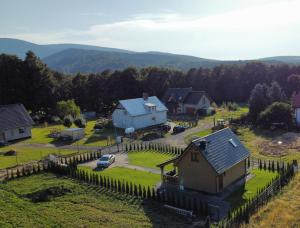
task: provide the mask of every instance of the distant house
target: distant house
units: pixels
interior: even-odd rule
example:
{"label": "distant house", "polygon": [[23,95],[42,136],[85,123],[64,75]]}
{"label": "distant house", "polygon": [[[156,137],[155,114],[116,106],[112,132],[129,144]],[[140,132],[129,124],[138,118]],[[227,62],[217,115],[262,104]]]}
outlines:
{"label": "distant house", "polygon": [[292,96],[292,105],[295,115],[295,119],[298,126],[300,126],[300,91],[297,92],[299,93],[295,92],[294,93]]}
{"label": "distant house", "polygon": [[31,136],[31,128],[34,122],[33,121],[23,105],[21,104],[13,104],[9,105],[1,105],[0,108],[0,142],[6,142],[19,139],[32,137]]}
{"label": "distant house", "polygon": [[[161,169],[162,175],[162,187],[165,187],[169,185],[176,186],[182,190],[191,190],[212,193],[218,193],[234,182],[246,176],[247,170],[246,160],[250,155],[249,151],[246,149],[237,137],[228,127],[200,139],[195,140],[185,149],[183,153],[175,158],[158,165]],[[173,163],[175,170],[165,174],[164,171],[164,166]]]}
{"label": "distant house", "polygon": [[200,110],[204,110],[208,111],[211,106],[211,100],[207,94],[203,91],[193,91],[192,88],[169,88],[165,93],[162,99],[163,103],[168,107],[170,113],[183,114],[195,114]]}
{"label": "distant house", "polygon": [[112,114],[112,118],[114,126],[125,129],[128,128],[140,129],[165,123],[167,120],[167,108],[163,104],[156,96],[150,96],[149,98],[147,94],[143,94],[142,98],[131,99],[125,100],[120,100],[118,105]]}

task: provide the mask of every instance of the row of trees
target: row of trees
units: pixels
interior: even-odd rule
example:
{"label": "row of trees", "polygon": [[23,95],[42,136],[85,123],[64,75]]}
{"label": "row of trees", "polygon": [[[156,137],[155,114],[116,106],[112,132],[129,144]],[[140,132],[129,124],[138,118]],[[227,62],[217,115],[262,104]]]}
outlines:
{"label": "row of trees", "polygon": [[206,90],[213,100],[220,103],[224,101],[247,102],[251,91],[257,83],[262,83],[269,84],[273,81],[277,81],[289,99],[293,91],[300,89],[300,66],[276,65],[265,65],[259,62],[250,62],[243,65],[238,65],[226,66],[222,65],[209,69],[192,69],[185,73],[180,71],[153,67],[142,69],[129,68],[122,71],[106,71],[96,74],[87,74],[67,75],[50,70],[33,52],[28,52],[24,60],[5,54],[0,55],[0,104],[18,103],[23,103],[28,109],[34,112],[40,111],[52,114],[56,108],[56,103],[59,101],[74,99],[76,104],[83,110],[94,111],[105,113],[110,112],[119,99],[125,99],[129,98],[140,97],[143,91],[147,92],[151,95],[155,95],[161,97],[168,87],[193,87],[194,90]]}

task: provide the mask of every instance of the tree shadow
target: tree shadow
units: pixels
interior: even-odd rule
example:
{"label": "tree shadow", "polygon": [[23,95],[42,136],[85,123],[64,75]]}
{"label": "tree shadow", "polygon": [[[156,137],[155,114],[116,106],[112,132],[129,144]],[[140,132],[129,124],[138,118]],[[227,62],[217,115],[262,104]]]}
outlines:
{"label": "tree shadow", "polygon": [[152,227],[188,227],[192,225],[192,219],[183,216],[175,213],[175,212],[167,210],[167,209],[162,206],[164,205],[160,203],[152,200],[148,200],[144,199],[140,204],[141,209],[143,210],[145,214],[150,220],[152,224]]}

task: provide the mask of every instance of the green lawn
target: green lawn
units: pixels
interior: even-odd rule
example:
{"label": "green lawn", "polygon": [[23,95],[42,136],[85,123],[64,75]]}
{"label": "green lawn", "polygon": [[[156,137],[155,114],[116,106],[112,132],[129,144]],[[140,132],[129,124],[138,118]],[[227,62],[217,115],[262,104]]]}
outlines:
{"label": "green lawn", "polygon": [[[129,163],[133,165],[151,168],[155,169],[159,169],[159,168],[155,166],[170,159],[174,157],[174,155],[170,154],[148,150],[146,151],[130,151],[128,154],[129,159]],[[171,164],[170,164],[165,167],[165,171],[169,171],[173,169],[173,165]]]}
{"label": "green lawn", "polygon": [[216,114],[210,116],[206,116],[198,121],[201,123],[202,122],[208,122],[213,123],[213,120],[224,119],[226,120],[231,119],[236,119],[247,113],[248,113],[249,109],[248,106],[241,106],[235,111],[230,111],[227,109],[221,108],[217,108],[216,110]]}
{"label": "green lawn", "polygon": [[[155,203],[142,202],[141,200],[117,193],[107,192],[107,190],[79,183],[70,179],[56,176],[52,174],[41,174],[28,177],[19,178],[0,185],[0,209],[0,227],[165,227],[169,226],[174,227],[183,227],[187,225],[185,219],[167,211]],[[42,193],[49,195],[49,189],[59,189],[60,195],[52,191],[51,197],[47,200],[43,202],[33,202],[30,197],[33,194],[37,195]]]}
{"label": "green lawn", "polygon": [[257,194],[257,190],[261,189],[265,186],[274,178],[278,175],[276,172],[271,172],[263,170],[255,169],[254,169],[249,172],[255,176],[253,178],[248,181],[247,181],[245,185],[240,187],[239,189],[234,192],[229,196],[226,199],[231,205],[233,208],[237,208],[244,203],[247,199],[251,199],[252,198]]}
{"label": "green lawn", "polygon": [[[17,165],[17,164],[28,163],[28,162],[40,160],[50,154],[65,155],[76,153],[77,153],[77,151],[64,149],[60,149],[60,150],[53,148],[41,148],[25,147],[6,146],[8,147],[4,147],[0,148],[0,169],[5,168],[11,167]],[[10,150],[14,150],[17,152],[17,156],[5,156],[4,153]],[[79,151],[82,152],[84,151]]]}
{"label": "green lawn", "polygon": [[[70,144],[76,145],[97,146],[106,146],[115,143],[114,140],[114,133],[113,129],[103,130],[105,131],[96,134],[93,128],[94,126],[96,121],[88,121],[85,130],[85,136],[82,140],[77,141]],[[32,138],[24,141],[26,143],[39,143],[46,144],[50,143],[54,144],[59,143],[58,141],[52,138],[48,137],[48,135],[51,131],[56,130],[61,131],[65,129],[66,128],[62,125],[51,125],[47,126],[42,125],[32,128]],[[109,136],[110,140],[107,140]]]}
{"label": "green lawn", "polygon": [[100,175],[111,178],[130,183],[131,182],[135,184],[147,187],[155,187],[157,183],[159,183],[161,179],[160,175],[144,171],[137,170],[126,168],[120,167],[116,167],[105,169],[102,171],[95,171],[93,170],[89,167],[82,166],[78,166],[79,169],[81,169],[85,170],[89,172],[93,172]]}

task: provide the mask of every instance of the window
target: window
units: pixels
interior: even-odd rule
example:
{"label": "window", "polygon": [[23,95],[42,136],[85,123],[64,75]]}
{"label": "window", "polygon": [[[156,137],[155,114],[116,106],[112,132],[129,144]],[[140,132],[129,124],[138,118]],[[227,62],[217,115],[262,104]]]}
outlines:
{"label": "window", "polygon": [[229,138],[229,141],[232,145],[233,147],[237,147],[237,145],[235,141],[231,138],[230,140]]}
{"label": "window", "polygon": [[25,133],[25,129],[23,128],[19,128],[19,134],[21,134]]}
{"label": "window", "polygon": [[196,162],[200,161],[198,159],[198,153],[196,152],[192,152],[191,155],[191,161]]}

